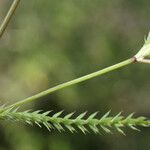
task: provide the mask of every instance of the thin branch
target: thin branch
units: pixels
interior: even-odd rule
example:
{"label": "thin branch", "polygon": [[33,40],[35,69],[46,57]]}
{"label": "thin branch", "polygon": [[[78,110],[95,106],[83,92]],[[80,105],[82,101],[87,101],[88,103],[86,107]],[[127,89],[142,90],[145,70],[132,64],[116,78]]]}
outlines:
{"label": "thin branch", "polygon": [[137,62],[143,63],[150,64],[150,60],[148,59],[138,59]]}
{"label": "thin branch", "polygon": [[104,74],[112,71],[126,66],[135,62],[135,58],[134,57],[129,59],[128,59],[124,61],[114,65],[98,71],[87,75],[81,77],[67,82],[56,86],[44,91],[33,96],[27,98],[21,101],[15,103],[7,107],[17,107],[30,102],[37,100],[42,97],[46,96],[59,90],[81,82],[91,79],[95,77],[100,76]]}
{"label": "thin branch", "polygon": [[21,0],[14,0],[13,3],[12,3],[10,8],[8,12],[7,13],[7,14],[4,19],[0,27],[0,39],[4,33],[4,32],[6,29],[15,11],[20,1]]}

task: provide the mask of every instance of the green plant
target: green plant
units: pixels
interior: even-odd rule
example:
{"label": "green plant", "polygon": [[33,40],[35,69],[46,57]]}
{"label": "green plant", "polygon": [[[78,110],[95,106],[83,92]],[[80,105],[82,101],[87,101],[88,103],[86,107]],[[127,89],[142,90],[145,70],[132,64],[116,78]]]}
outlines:
{"label": "green plant", "polygon": [[[142,126],[146,127],[150,125],[150,121],[144,117],[140,117],[134,118],[132,113],[127,117],[123,117],[120,113],[113,117],[109,117],[109,112],[105,114],[102,118],[98,119],[95,118],[95,117],[97,113],[95,113],[84,119],[85,113],[80,114],[79,116],[74,119],[72,119],[72,117],[73,113],[70,114],[63,117],[60,117],[60,116],[62,112],[57,113],[52,116],[53,117],[48,116],[49,112],[45,112],[43,113],[39,110],[34,112],[28,111],[21,112],[17,111],[17,108],[25,104],[39,99],[40,98],[55,92],[69,86],[77,84],[81,82],[85,81],[112,71],[126,66],[130,64],[137,63],[150,63],[150,61],[146,58],[150,56],[150,34],[149,34],[143,46],[138,53],[134,56],[126,60],[106,68],[84,76],[70,81],[56,86],[35,95],[27,98],[21,101],[15,103],[11,105],[5,107],[1,107],[0,112],[0,118],[4,120],[8,120],[25,122],[29,124],[36,124],[41,127],[41,125],[42,125],[46,126],[49,130],[53,128],[55,128],[59,130],[60,131],[64,129],[65,126],[67,128],[72,132],[76,131],[76,128],[79,128],[83,133],[87,132],[90,128],[94,133],[99,133],[100,129],[100,128],[105,131],[105,132],[110,133],[112,128],[116,128],[120,133],[124,134],[123,130],[120,128],[125,127],[129,127],[132,129],[137,130],[139,130],[135,127]],[[21,0],[14,0],[14,1],[0,28],[0,37],[2,36],[8,24],[18,5],[20,1]]]}
{"label": "green plant", "polygon": [[126,117],[121,116],[121,112],[114,116],[109,116],[110,112],[111,111],[108,112],[103,116],[99,119],[95,118],[98,112],[96,112],[85,118],[87,112],[85,112],[74,118],[73,119],[74,112],[66,115],[64,117],[60,117],[63,111],[53,114],[50,118],[49,113],[50,115],[51,111],[43,112],[39,110],[37,111],[32,112],[28,110],[23,112],[20,112],[15,109],[11,108],[7,109],[5,107],[1,107],[1,109],[0,118],[4,120],[18,121],[32,125],[34,124],[37,125],[41,128],[43,124],[50,132],[51,130],[52,129],[56,129],[61,132],[65,130],[65,128],[69,129],[72,133],[77,131],[77,129],[79,129],[84,133],[92,131],[95,133],[101,133],[101,131],[103,131],[107,133],[112,133],[112,130],[115,129],[122,134],[126,135],[122,129],[122,128],[127,127],[131,128],[131,129],[139,131],[140,130],[136,128],[139,127],[147,127],[150,125],[150,121],[148,120],[144,117],[136,117],[138,118],[133,117],[133,113]]}

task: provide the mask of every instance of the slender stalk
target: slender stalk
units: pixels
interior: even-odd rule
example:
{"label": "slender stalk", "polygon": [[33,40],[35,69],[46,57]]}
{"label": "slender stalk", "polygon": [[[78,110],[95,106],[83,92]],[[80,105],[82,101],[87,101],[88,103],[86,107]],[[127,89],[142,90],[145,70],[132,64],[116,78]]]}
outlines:
{"label": "slender stalk", "polygon": [[137,59],[138,62],[143,63],[150,64],[150,60],[148,59]]}
{"label": "slender stalk", "polygon": [[9,23],[18,5],[20,1],[21,0],[14,0],[13,3],[12,3],[10,8],[8,12],[7,13],[7,14],[4,19],[0,27],[0,38],[1,38]]}
{"label": "slender stalk", "polygon": [[46,96],[59,90],[81,82],[91,79],[95,77],[100,76],[104,74],[112,71],[126,66],[135,62],[135,58],[133,57],[131,58],[126,60],[119,63],[106,68],[95,72],[81,77],[67,82],[62,84],[60,84],[47,90],[46,90],[35,95],[27,98],[21,101],[15,103],[7,107],[17,107],[22,105],[36,100],[42,97]]}

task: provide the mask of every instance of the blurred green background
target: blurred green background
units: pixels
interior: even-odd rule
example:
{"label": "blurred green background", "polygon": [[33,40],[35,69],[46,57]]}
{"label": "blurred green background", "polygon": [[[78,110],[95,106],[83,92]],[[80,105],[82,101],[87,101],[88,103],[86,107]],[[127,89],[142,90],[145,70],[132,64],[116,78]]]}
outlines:
{"label": "blurred green background", "polygon": [[[19,7],[8,28],[0,42],[0,101],[1,105],[15,102],[63,82],[73,79],[92,72],[121,61],[134,55],[141,47],[143,43],[144,36],[146,36],[150,28],[150,1],[148,0],[50,0],[22,0]],[[150,72],[150,65],[136,64],[94,79],[65,89],[46,97],[34,103],[25,106],[23,109],[33,109],[52,110],[56,111],[65,110],[65,114],[76,110],[77,114],[87,110],[90,114],[96,111],[100,111],[99,117],[111,109],[113,114],[123,111],[125,116],[132,112],[137,112],[136,115],[143,115],[150,118],[150,80],[149,76]],[[127,136],[123,136],[118,134],[110,135],[98,135],[90,134],[84,135],[81,133],[72,134],[68,132],[60,133],[56,131],[49,132],[43,128],[25,126],[22,124],[15,124],[12,122],[2,122],[0,125],[0,150],[75,150],[79,149],[86,150],[128,150],[150,150],[150,129],[142,129],[141,133],[135,132],[130,130],[126,130]],[[12,1],[13,0],[0,0],[0,23],[2,21]]]}

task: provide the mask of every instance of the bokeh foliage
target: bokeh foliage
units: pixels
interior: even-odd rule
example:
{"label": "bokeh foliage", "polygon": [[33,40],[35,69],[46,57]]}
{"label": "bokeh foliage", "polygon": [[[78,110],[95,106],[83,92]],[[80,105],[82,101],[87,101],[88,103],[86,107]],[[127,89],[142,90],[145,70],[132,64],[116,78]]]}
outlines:
{"label": "bokeh foliage", "polygon": [[[31,1],[27,0],[22,2],[6,32],[0,43],[0,94],[1,104],[8,103],[12,103],[16,101],[58,84],[89,73],[110,65],[134,55],[143,44],[144,36],[148,33],[150,25],[149,15],[150,11],[149,7],[150,1],[146,0],[114,0],[110,1],[102,0],[65,0],[61,1],[55,0],[48,1],[34,0]],[[150,113],[149,88],[150,90],[149,76],[150,70],[148,65],[133,65],[131,66],[111,73],[106,75],[63,90],[44,98],[36,103],[31,103],[29,107],[35,109],[52,110],[59,111],[63,109],[67,112],[73,111],[82,112],[87,110],[91,112],[99,111],[103,114],[112,108],[114,113],[122,110],[128,114],[131,112],[137,112],[142,115],[149,117]],[[119,135],[108,136],[73,134],[68,133],[61,134],[56,131],[50,133],[45,130],[20,125],[8,124],[2,123],[0,128],[1,140],[0,149],[25,150],[37,150],[46,149],[57,150],[62,149],[66,150],[83,149],[97,149],[109,150],[130,149],[134,150],[141,149],[149,150],[150,146],[149,142],[150,134],[149,129],[145,129],[140,133],[129,132],[127,137],[117,136]],[[0,0],[0,22],[7,11],[12,0]]]}

